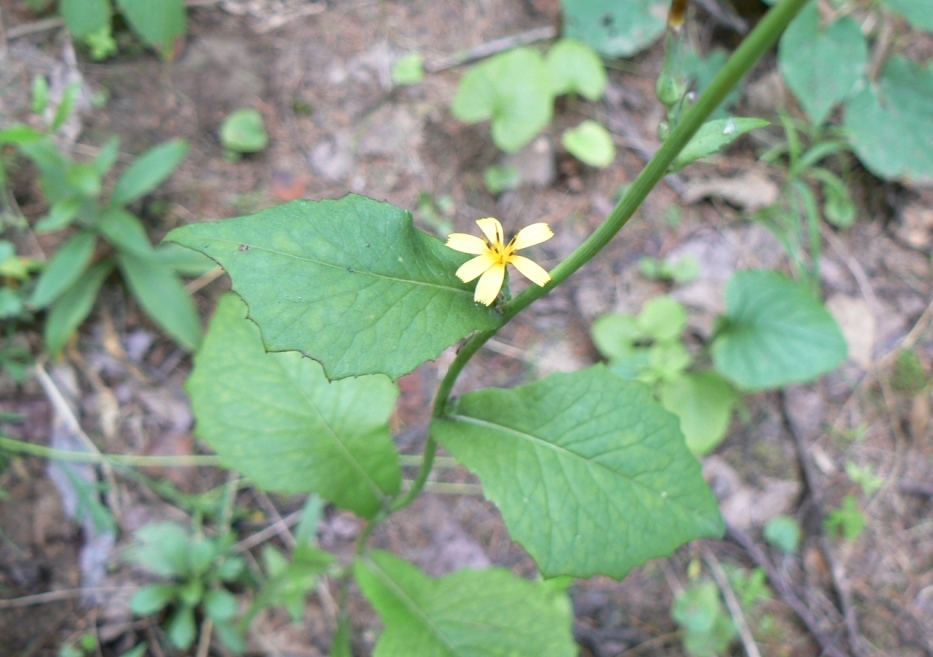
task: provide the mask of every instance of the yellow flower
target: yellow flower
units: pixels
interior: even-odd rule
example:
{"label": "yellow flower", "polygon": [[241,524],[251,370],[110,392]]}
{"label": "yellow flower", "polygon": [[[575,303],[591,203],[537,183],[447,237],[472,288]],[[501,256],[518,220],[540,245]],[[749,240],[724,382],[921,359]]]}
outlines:
{"label": "yellow flower", "polygon": [[503,228],[496,218],[483,218],[476,221],[484,234],[486,239],[463,233],[454,233],[449,235],[446,245],[454,250],[478,256],[463,264],[455,273],[465,284],[479,277],[474,296],[475,302],[491,305],[496,299],[503,284],[507,264],[512,264],[525,276],[540,286],[546,285],[551,279],[547,271],[526,257],[515,255],[516,251],[544,242],[552,237],[553,233],[546,223],[537,223],[527,226],[521,230],[506,244],[504,240]]}

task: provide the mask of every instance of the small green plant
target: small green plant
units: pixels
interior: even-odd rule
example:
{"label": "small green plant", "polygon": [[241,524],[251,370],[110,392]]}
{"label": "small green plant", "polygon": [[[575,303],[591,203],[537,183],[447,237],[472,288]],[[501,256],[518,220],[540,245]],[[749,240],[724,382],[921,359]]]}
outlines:
{"label": "small green plant", "polygon": [[[116,4],[125,21],[143,42],[157,50],[164,59],[171,59],[175,51],[175,41],[184,36],[187,30],[187,18],[184,0],[161,0],[157,2],[140,2],[136,0],[116,0]],[[93,58],[102,59],[115,54],[117,47],[112,35],[112,19],[114,8],[110,0],[59,0],[59,10],[72,36],[89,46]]]}
{"label": "small green plant", "polygon": [[699,262],[692,255],[687,255],[675,261],[658,259],[650,257],[642,257],[637,264],[642,275],[651,280],[670,281],[677,283],[687,283],[696,279],[700,275]]}
{"label": "small green plant", "polygon": [[864,530],[866,526],[866,520],[854,495],[848,495],[843,499],[841,507],[835,509],[828,514],[824,521],[824,529],[830,535],[836,536],[841,535],[845,540],[852,541],[856,540]]}
{"label": "small green plant", "polygon": [[267,147],[269,139],[264,124],[263,118],[259,111],[254,109],[245,108],[236,110],[228,115],[222,123],[220,133],[221,142],[227,151],[228,158],[235,159],[243,154],[259,152]]}
{"label": "small green plant", "polygon": [[799,524],[795,518],[785,515],[779,515],[769,520],[765,525],[763,531],[763,537],[769,544],[775,547],[785,554],[794,554],[798,550],[801,538],[801,529]]}
{"label": "small green plant", "polygon": [[864,495],[870,496],[879,490],[884,484],[884,478],[876,474],[870,465],[859,466],[858,464],[852,461],[847,461],[845,465],[845,472],[852,482],[858,485],[861,489]]}
{"label": "small green plant", "polygon": [[230,535],[218,539],[191,532],[180,525],[171,522],[145,525],[136,532],[136,543],[125,553],[125,559],[142,567],[165,581],[145,585],[136,591],[130,601],[130,608],[135,615],[146,616],[167,612],[165,627],[169,641],[178,649],[187,650],[196,639],[198,619],[203,617],[210,618],[219,637],[229,649],[239,651],[243,648],[242,639],[234,621],[238,611],[236,596],[226,587],[241,578],[246,567],[242,558],[228,552],[232,544]]}
{"label": "small green plant", "polygon": [[708,581],[700,581],[692,584],[677,597],[671,610],[671,616],[681,629],[684,648],[692,657],[713,657],[726,651],[736,636],[737,632],[731,618],[723,604],[720,592],[715,583]]}
{"label": "small green plant", "polygon": [[397,85],[411,85],[418,84],[424,78],[423,57],[420,53],[414,52],[410,52],[396,60],[395,64],[393,65],[392,76],[393,83]]}
{"label": "small green plant", "polygon": [[914,349],[903,349],[898,352],[894,365],[891,380],[891,385],[896,391],[908,395],[916,395],[926,388],[930,382],[930,378],[927,374],[919,355]]}
{"label": "small green plant", "polygon": [[[40,187],[50,207],[48,213],[35,224],[34,230],[41,233],[69,230],[70,234],[44,265],[25,304],[26,309],[46,312],[45,325],[46,350],[52,354],[57,354],[91,311],[101,286],[115,268],[119,268],[130,291],[156,323],[181,345],[190,349],[200,343],[200,322],[193,300],[180,280],[178,272],[205,271],[205,261],[175,247],[153,247],[139,218],[128,210],[127,206],[152,191],[166,179],[185,156],[188,144],[180,140],[166,142],[145,152],[118,176],[109,195],[104,194],[104,180],[115,164],[119,153],[119,140],[111,138],[91,162],[75,161],[59,150],[51,136],[67,119],[76,87],[70,87],[58,108],[46,133],[22,124],[14,125],[0,132],[0,145],[11,144],[38,168]],[[43,84],[38,84],[35,108],[44,109]]]}

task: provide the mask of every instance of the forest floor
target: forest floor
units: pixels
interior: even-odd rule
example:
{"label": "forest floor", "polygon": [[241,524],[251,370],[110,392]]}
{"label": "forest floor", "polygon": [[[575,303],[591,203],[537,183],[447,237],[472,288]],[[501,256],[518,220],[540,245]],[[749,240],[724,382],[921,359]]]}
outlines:
{"label": "forest floor", "polygon": [[[508,230],[541,220],[557,234],[537,251],[547,269],[569,254],[612,209],[621,187],[632,181],[657,145],[656,127],[664,114],[652,91],[664,56],[659,44],[630,60],[610,63],[610,85],[604,102],[560,103],[547,131],[514,161],[527,183],[496,198],[484,189],[481,171],[503,158],[489,139],[488,125],[463,125],[448,110],[463,69],[450,56],[495,39],[561,23],[558,0],[289,2],[285,0],[198,2],[189,11],[189,34],[171,63],[132,44],[100,64],[75,51],[61,28],[30,31],[36,19],[20,1],[0,0],[0,123],[27,119],[31,78],[81,79],[88,93],[105,92],[103,108],[82,107],[70,149],[78,157],[91,157],[111,134],[121,137],[121,162],[164,140],[181,137],[192,145],[187,158],[167,183],[137,206],[156,242],[174,226],[247,214],[296,198],[339,198],[352,191],[413,210],[417,224],[429,232],[470,231],[476,218],[496,215]],[[688,585],[692,562],[733,574],[729,581],[747,583],[751,569],[765,566],[771,581],[766,598],[742,607],[748,633],[731,654],[808,657],[826,654],[933,657],[933,431],[930,393],[908,396],[892,385],[894,354],[905,344],[916,350],[929,373],[933,360],[932,190],[879,181],[855,162],[848,180],[858,207],[858,222],[845,232],[824,226],[821,277],[825,295],[850,344],[850,358],[841,368],[814,384],[746,396],[727,438],[703,464],[732,529],[723,540],[700,540],[632,572],[622,583],[596,577],[571,587],[581,654],[599,657],[682,655],[681,637],[670,613],[673,598]],[[784,170],[760,163],[756,156],[783,137],[778,126],[745,137],[726,154],[665,179],[611,245],[565,284],[506,326],[462,376],[458,390],[515,385],[551,372],[575,370],[601,360],[589,337],[592,320],[606,312],[636,312],[653,296],[670,293],[689,307],[691,335],[706,336],[723,305],[723,284],[736,269],[789,266],[779,242],[749,215],[776,198]],[[118,560],[133,531],[152,520],[186,521],[185,510],[141,479],[106,469],[98,474],[112,485],[104,497],[120,528],[116,543],[90,541],[88,528],[68,518],[68,487],[47,460],[22,456],[0,474],[0,656],[49,656],[87,632],[97,635],[100,655],[119,655],[141,640],[164,644],[157,620],[130,618],[125,601],[146,576]],[[0,377],[0,408],[20,421],[0,423],[3,435],[53,446],[72,418],[103,453],[183,456],[209,452],[196,438],[184,386],[192,358],[163,336],[115,284],[60,360],[41,362],[22,385]],[[468,566],[500,565],[532,577],[535,564],[508,536],[496,507],[464,485],[462,495],[428,493],[376,530],[372,544],[395,551],[435,576]],[[304,622],[291,624],[282,610],[261,613],[249,632],[249,654],[326,656],[335,624],[332,591],[309,596]],[[448,352],[403,378],[393,428],[402,453],[419,454],[434,389],[452,354]],[[302,507],[301,497],[268,495],[246,488],[237,493],[239,540],[289,545],[284,519]],[[619,149],[613,166],[597,171],[577,162],[559,146],[560,130],[593,116],[612,129]],[[217,132],[225,115],[242,106],[260,110],[272,140],[265,151],[234,162],[226,159]],[[773,52],[747,79],[736,114],[774,119],[779,108],[798,111],[776,76]],[[227,474],[214,468],[145,469],[147,481],[168,480],[183,494],[197,494],[224,484]],[[697,280],[677,285],[646,279],[638,269],[640,257],[679,258],[689,253],[701,264]],[[320,545],[348,558],[362,522],[350,514],[327,508],[318,534]],[[783,557],[761,539],[762,524],[782,512],[799,518],[805,535],[797,555]],[[856,495],[867,526],[855,541],[826,535],[821,520],[848,495]],[[687,26],[699,47],[733,46],[738,35],[696,7]],[[358,593],[353,593],[354,647],[359,655],[370,655],[380,621]],[[390,73],[395,58],[413,49],[424,54],[429,72],[417,86],[393,87]],[[13,193],[25,217],[34,220],[47,210],[34,182],[13,178]],[[205,320],[229,284],[225,276],[199,283],[196,298]],[[866,496],[845,472],[850,462],[879,474],[882,487]],[[445,467],[433,475],[440,482],[476,484],[465,470]],[[36,256],[53,252],[60,238],[53,233],[30,243]],[[21,336],[38,353],[39,331]],[[208,654],[226,654],[215,640]]]}

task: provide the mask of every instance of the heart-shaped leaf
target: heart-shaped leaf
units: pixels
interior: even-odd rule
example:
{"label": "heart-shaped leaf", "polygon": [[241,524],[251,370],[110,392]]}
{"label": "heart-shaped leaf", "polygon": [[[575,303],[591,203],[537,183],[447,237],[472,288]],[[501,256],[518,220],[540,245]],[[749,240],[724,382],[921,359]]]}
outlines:
{"label": "heart-shaped leaf", "polygon": [[736,400],[736,394],[731,385],[715,372],[706,371],[686,374],[661,382],[658,389],[659,398],[664,407],[678,416],[687,447],[696,454],[704,454],[712,450],[725,438],[732,416],[732,410]]}
{"label": "heart-shaped leaf", "polygon": [[768,389],[811,380],[834,369],[847,357],[847,345],[836,322],[820,301],[813,297],[807,288],[774,271],[741,271],[734,275],[727,285],[724,326],[713,344],[713,356],[716,369],[739,386],[748,390]]}
{"label": "heart-shaped leaf", "polygon": [[482,570],[462,570],[438,579],[432,579],[407,562],[387,552],[375,551],[355,562],[354,573],[360,588],[379,614],[386,629],[372,652],[375,657],[573,657],[578,651],[572,639],[570,606],[565,594],[552,592],[544,585],[519,578],[502,568]]}
{"label": "heart-shaped leaf", "polygon": [[605,56],[614,58],[631,56],[650,45],[663,33],[669,4],[666,0],[626,0],[622,2],[615,0],[561,0],[564,19],[564,36],[581,41]]}
{"label": "heart-shaped leaf", "polygon": [[454,272],[470,257],[446,248],[440,240],[414,228],[410,212],[354,194],[336,201],[294,201],[252,216],[187,226],[174,230],[165,238],[210,256],[230,273],[235,291],[248,303],[250,318],[259,325],[266,348],[273,351],[297,350],[321,362],[329,379],[381,372],[396,379],[472,332],[497,327],[502,321],[497,310],[473,303],[473,286],[460,282]]}
{"label": "heart-shaped leaf", "polygon": [[833,106],[844,99],[862,76],[868,61],[867,41],[856,21],[849,17],[842,17],[826,27],[821,27],[817,3],[811,3],[803,9],[786,30],[780,41],[778,63],[782,76],[801,104],[805,112],[815,124],[820,124],[826,119]]}
{"label": "heart-shaped leaf", "polygon": [[571,39],[561,39],[548,50],[545,59],[551,83],[551,89],[554,96],[572,93],[578,93],[588,99],[595,101],[602,97],[608,80],[603,63],[597,53],[581,42]]}
{"label": "heart-shaped leaf", "polygon": [[201,348],[195,356],[195,365],[187,386],[196,418],[198,435],[214,448],[226,466],[239,470],[267,491],[312,492],[368,518],[378,511],[400,488],[400,473],[398,459],[387,424],[398,390],[386,377],[379,375],[328,382],[319,364],[295,352],[266,353],[255,324],[246,320],[246,307],[235,294],[222,297]]}
{"label": "heart-shaped leaf", "polygon": [[612,164],[615,157],[615,147],[610,133],[598,122],[591,120],[586,120],[579,125],[564,132],[562,136],[562,144],[573,155],[586,164],[595,167],[604,168]]}
{"label": "heart-shaped leaf", "polygon": [[644,384],[620,379],[600,365],[575,372],[555,374],[512,390],[488,389],[463,395],[451,416],[432,422],[432,435],[481,479],[487,497],[497,504],[512,536],[526,548],[547,578],[565,574],[581,577],[603,574],[620,580],[632,568],[652,558],[668,554],[691,538],[720,535],[724,529],[717,503],[701,475],[698,461],[687,449],[676,418],[655,402]]}

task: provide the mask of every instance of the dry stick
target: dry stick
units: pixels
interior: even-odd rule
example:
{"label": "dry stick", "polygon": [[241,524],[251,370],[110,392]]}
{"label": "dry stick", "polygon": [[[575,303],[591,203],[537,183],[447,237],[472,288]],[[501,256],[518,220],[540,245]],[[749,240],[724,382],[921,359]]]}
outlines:
{"label": "dry stick", "polygon": [[541,26],[527,31],[493,40],[453,54],[428,62],[425,66],[425,70],[430,73],[435,73],[462,65],[517,47],[555,38],[559,34],[555,26]]}
{"label": "dry stick", "polygon": [[207,657],[211,641],[210,639],[213,627],[213,623],[211,617],[206,617],[203,622],[201,628],[201,632],[196,653],[196,657]]}
{"label": "dry stick", "polygon": [[[857,616],[852,601],[851,592],[845,572],[839,563],[825,537],[820,536],[817,541],[821,551],[828,563],[832,582],[838,598],[845,624],[847,637],[853,654],[860,655],[864,652],[861,642]],[[778,392],[784,424],[793,438],[806,485],[821,520],[825,517],[822,506],[823,497],[818,478],[808,454],[803,436],[797,430],[790,418],[786,396],[782,390]]]}
{"label": "dry stick", "polygon": [[750,629],[740,604],[719,561],[709,547],[704,544],[700,547],[705,561],[710,569],[717,584],[722,592],[748,657],[761,657],[761,654]]}
{"label": "dry stick", "polygon": [[0,610],[38,605],[62,601],[83,596],[87,594],[125,592],[137,591],[137,587],[100,587],[92,588],[65,589],[7,599],[0,599]]}
{"label": "dry stick", "polygon": [[785,580],[762,549],[744,531],[737,527],[727,523],[727,535],[747,552],[754,562],[765,570],[769,580],[778,593],[797,615],[820,645],[823,654],[829,657],[848,657],[845,651],[838,646],[833,638],[827,635],[821,628],[819,623],[802,600],[794,590],[790,583]]}

